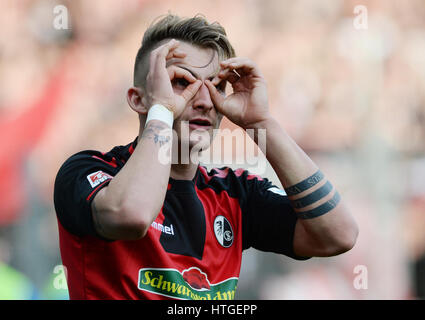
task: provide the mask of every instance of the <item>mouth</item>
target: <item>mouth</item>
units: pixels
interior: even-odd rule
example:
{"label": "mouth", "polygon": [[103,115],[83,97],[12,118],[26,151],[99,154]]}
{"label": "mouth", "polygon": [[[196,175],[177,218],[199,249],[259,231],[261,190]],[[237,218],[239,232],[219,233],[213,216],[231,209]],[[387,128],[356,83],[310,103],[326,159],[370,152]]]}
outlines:
{"label": "mouth", "polygon": [[192,129],[197,130],[195,129],[208,130],[212,127],[212,124],[210,120],[203,118],[197,118],[189,120],[189,128]]}

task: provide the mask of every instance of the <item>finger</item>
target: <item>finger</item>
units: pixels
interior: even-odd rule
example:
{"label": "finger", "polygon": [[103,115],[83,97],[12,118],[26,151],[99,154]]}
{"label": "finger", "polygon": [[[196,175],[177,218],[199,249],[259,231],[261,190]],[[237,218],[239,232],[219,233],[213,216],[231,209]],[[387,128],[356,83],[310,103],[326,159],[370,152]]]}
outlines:
{"label": "finger", "polygon": [[217,75],[218,80],[214,79],[213,83],[216,85],[220,82],[225,80],[231,83],[232,84],[238,81],[241,77],[240,75],[233,70],[227,69],[220,71]]}
{"label": "finger", "polygon": [[170,80],[172,80],[176,78],[182,78],[186,79],[189,83],[192,83],[196,81],[197,79],[188,71],[179,67],[175,66],[169,66],[167,69],[168,75],[169,73]]}
{"label": "finger", "polygon": [[259,69],[255,63],[250,60],[246,58],[233,58],[221,62],[220,64],[223,69],[225,69],[236,70],[241,76],[244,75],[254,75],[252,76],[262,77],[262,75]]}
{"label": "finger", "polygon": [[179,42],[173,39],[168,42],[151,51],[150,56],[150,60],[151,62],[155,62],[156,61],[158,57],[163,56],[165,57],[168,56],[169,52],[171,52],[177,48],[179,44]]}
{"label": "finger", "polygon": [[184,58],[187,54],[184,52],[179,51],[176,47],[175,49],[170,50],[167,56],[166,55],[166,60],[169,60],[173,58]]}
{"label": "finger", "polygon": [[164,51],[168,51],[168,50],[177,48],[179,45],[180,43],[181,42],[175,39],[171,39],[171,40],[163,44],[152,51],[153,52],[159,53]]}
{"label": "finger", "polygon": [[217,76],[215,77],[211,80],[209,81],[215,86],[216,86],[223,80],[221,79]]}
{"label": "finger", "polygon": [[202,81],[200,80],[194,80],[196,81],[187,86],[185,90],[181,93],[181,95],[185,100],[187,102],[191,100],[195,95],[198,91],[202,84]]}
{"label": "finger", "polygon": [[156,66],[159,68],[165,68],[166,66],[167,57],[171,58],[173,57],[177,57],[181,56],[181,52],[180,55],[178,51],[176,54],[176,49],[178,46],[178,42],[173,41],[172,43],[171,41],[165,45],[164,46],[159,48],[160,50],[157,52],[156,57]]}
{"label": "finger", "polygon": [[225,93],[227,81],[225,80],[223,80],[216,76],[211,80],[210,81],[215,88],[216,88],[218,92],[222,94]]}
{"label": "finger", "polygon": [[225,99],[225,97],[220,93],[212,82],[213,81],[207,80],[204,81],[204,82],[209,90],[212,100],[218,111],[221,112],[223,103]]}
{"label": "finger", "polygon": [[242,62],[248,64],[253,64],[253,63],[250,59],[243,57],[235,57],[220,61],[220,65],[228,65],[232,63],[240,63]]}
{"label": "finger", "polygon": [[156,68],[165,68],[166,64],[166,57],[174,50],[179,46],[179,42],[177,40],[173,39],[168,42],[162,45],[151,52],[150,59],[150,65],[155,67]]}

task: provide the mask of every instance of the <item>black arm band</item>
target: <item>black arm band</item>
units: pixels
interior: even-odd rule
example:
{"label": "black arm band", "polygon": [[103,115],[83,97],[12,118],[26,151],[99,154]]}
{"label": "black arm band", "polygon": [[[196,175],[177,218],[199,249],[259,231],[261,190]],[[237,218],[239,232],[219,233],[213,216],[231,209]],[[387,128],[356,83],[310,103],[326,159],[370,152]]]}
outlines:
{"label": "black arm band", "polygon": [[302,208],[314,203],[315,202],[321,199],[327,195],[331,192],[333,187],[331,183],[328,180],[324,185],[310,194],[306,196],[296,200],[291,201],[292,204],[294,208]]}
{"label": "black arm band", "polygon": [[323,173],[319,170],[316,173],[304,180],[294,185],[287,188],[285,188],[285,190],[288,196],[290,196],[295,195],[304,191],[312,187],[322,180],[324,177]]}
{"label": "black arm band", "polygon": [[326,202],[314,209],[307,211],[301,212],[297,212],[297,214],[298,218],[305,219],[309,219],[317,217],[327,213],[337,206],[341,198],[338,192],[336,191],[332,199]]}

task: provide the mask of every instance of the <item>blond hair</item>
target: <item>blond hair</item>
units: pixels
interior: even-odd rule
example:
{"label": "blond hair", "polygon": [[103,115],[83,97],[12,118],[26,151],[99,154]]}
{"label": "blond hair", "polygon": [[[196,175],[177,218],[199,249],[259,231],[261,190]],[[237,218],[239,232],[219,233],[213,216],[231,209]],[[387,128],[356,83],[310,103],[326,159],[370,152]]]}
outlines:
{"label": "blond hair", "polygon": [[202,48],[211,48],[217,51],[220,59],[227,59],[235,56],[235,52],[227,37],[225,30],[218,22],[209,23],[202,15],[197,15],[192,18],[183,18],[171,14],[167,14],[157,22],[152,24],[144,34],[141,47],[139,49],[135,60],[133,81],[135,86],[144,86],[147,74],[149,70],[149,63],[146,58],[152,50],[159,46],[161,41],[168,39],[174,39],[184,41]]}

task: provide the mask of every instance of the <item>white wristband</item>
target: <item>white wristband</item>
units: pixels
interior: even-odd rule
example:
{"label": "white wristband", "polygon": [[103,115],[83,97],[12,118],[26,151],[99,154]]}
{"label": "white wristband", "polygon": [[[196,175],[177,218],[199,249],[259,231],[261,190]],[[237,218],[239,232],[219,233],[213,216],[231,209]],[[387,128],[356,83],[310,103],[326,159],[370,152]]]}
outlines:
{"label": "white wristband", "polygon": [[174,113],[162,105],[158,104],[154,104],[149,110],[145,124],[146,126],[150,120],[157,120],[162,121],[169,125],[172,129],[174,118]]}

